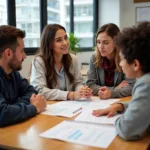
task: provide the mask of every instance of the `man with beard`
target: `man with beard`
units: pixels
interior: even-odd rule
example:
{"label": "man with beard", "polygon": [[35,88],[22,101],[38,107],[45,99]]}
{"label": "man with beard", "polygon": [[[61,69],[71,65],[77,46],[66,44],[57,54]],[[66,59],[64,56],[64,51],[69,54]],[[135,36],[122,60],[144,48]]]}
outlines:
{"label": "man with beard", "polygon": [[25,36],[25,32],[21,30],[11,26],[6,25],[2,25],[1,27],[0,25],[0,127],[16,123],[25,120],[34,116],[42,111],[43,111],[46,106],[46,102],[45,98],[41,95],[37,93],[31,85],[29,85],[28,81],[20,75],[18,71],[22,69],[22,64],[23,60],[27,57],[24,51],[24,43],[23,39]]}

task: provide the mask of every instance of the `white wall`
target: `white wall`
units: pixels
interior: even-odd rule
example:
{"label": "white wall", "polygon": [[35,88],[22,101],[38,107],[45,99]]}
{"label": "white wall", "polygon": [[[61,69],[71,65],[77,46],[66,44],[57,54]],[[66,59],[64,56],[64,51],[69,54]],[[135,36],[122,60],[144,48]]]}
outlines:
{"label": "white wall", "polygon": [[[101,26],[107,23],[114,23],[119,26],[120,24],[120,0],[99,0],[99,26]],[[125,1],[127,0],[123,0]]]}
{"label": "white wall", "polygon": [[123,29],[121,28],[132,26],[136,24],[136,7],[139,7],[150,6],[150,2],[136,3],[133,2],[133,0],[120,0],[120,11],[121,9],[120,14],[120,28]]}
{"label": "white wall", "polygon": [[[134,3],[133,0],[99,0],[99,26],[103,25],[103,24],[112,22],[113,23],[117,24],[121,29],[125,27],[129,27],[130,26],[135,25],[136,20],[136,16],[135,11],[136,13],[136,7],[139,7],[150,6],[150,2],[140,3]],[[30,67],[31,62],[34,56],[27,56],[23,63],[23,68],[21,71],[22,76],[27,77]],[[89,62],[91,55],[95,52],[93,51],[89,52],[82,52],[77,54],[78,59],[80,64],[83,62]]]}

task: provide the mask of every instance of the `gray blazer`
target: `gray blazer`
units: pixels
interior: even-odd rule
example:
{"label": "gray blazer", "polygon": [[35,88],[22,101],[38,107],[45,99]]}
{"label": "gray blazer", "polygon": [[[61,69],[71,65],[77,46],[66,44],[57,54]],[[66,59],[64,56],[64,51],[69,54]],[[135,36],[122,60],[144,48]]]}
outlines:
{"label": "gray blazer", "polygon": [[[112,91],[111,99],[112,98],[118,98],[128,96],[130,96],[132,91],[132,88],[135,82],[135,79],[129,79],[125,78],[125,74],[124,76],[123,72],[115,72],[114,79],[114,85],[113,87],[109,87]],[[90,60],[90,63],[87,75],[87,79],[86,84],[93,90],[93,94],[96,95],[98,95],[99,88],[106,85],[105,84],[104,70],[103,68],[99,68],[94,64],[95,60],[95,58],[93,54]],[[119,85],[123,80],[127,80],[129,84],[129,86],[122,88],[114,88]]]}
{"label": "gray blazer", "polygon": [[136,140],[140,139],[143,134],[146,130],[150,133],[150,73],[147,73],[137,80],[133,88],[132,95],[132,101],[131,99],[130,103],[123,103],[126,110],[124,114],[119,118],[117,119],[115,123],[116,129],[120,137],[121,136],[123,139],[128,140]]}
{"label": "gray blazer", "polygon": [[73,91],[77,90],[82,87],[83,87],[84,81],[82,76],[80,72],[80,69],[76,56],[72,54],[70,54],[72,58],[72,64],[70,68],[69,68],[71,73],[72,73],[75,78],[74,83],[70,83],[69,81],[69,77],[68,79],[67,74],[65,74],[66,85],[67,87],[67,91],[63,91],[59,89],[58,85],[56,85],[56,87],[52,89],[49,89],[47,86],[46,75],[47,71],[46,70],[45,65],[41,57],[36,57],[32,62],[32,68],[30,80],[31,85],[33,85],[37,91],[43,95],[47,100],[66,100],[68,92],[69,91]]}

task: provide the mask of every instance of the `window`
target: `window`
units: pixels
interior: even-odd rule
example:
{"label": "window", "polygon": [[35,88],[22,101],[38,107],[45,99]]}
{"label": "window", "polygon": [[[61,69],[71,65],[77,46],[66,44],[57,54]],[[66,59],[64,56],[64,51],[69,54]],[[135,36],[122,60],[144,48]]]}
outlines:
{"label": "window", "polygon": [[83,47],[93,47],[93,8],[92,10],[93,6],[93,0],[74,0],[74,26],[75,24],[74,32],[76,36],[80,39],[80,46]]}
{"label": "window", "polygon": [[26,36],[24,40],[25,42],[25,50],[27,54],[34,54],[39,47],[40,43],[40,36],[44,27],[48,24],[53,23],[57,23],[62,25],[66,28],[67,32],[67,33],[72,32],[80,39],[80,44],[81,48],[80,49],[81,51],[85,51],[92,50],[93,45],[94,41],[94,35],[98,27],[98,0],[0,0],[0,24],[7,24],[15,26],[21,29],[26,31]]}
{"label": "window", "polygon": [[25,43],[25,47],[39,47],[39,42],[38,42],[40,38],[40,17],[39,4],[39,0],[16,0],[16,26],[21,29],[26,31]]}
{"label": "window", "polygon": [[[69,23],[69,11],[68,7],[65,6],[69,6],[69,0],[48,0],[47,6],[48,16],[48,22],[49,24],[56,23],[63,25],[66,29],[67,27],[67,26]],[[66,30],[68,31],[67,28]]]}
{"label": "window", "polygon": [[6,4],[6,0],[0,0],[0,25],[7,24],[7,11]]}

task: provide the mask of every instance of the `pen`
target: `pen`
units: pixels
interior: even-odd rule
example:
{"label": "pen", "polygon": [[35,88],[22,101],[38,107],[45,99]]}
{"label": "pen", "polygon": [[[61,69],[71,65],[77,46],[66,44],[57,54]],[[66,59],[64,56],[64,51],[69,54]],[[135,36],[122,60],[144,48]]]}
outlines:
{"label": "pen", "polygon": [[78,112],[78,111],[82,110],[82,107],[79,108],[73,111],[73,114]]}

